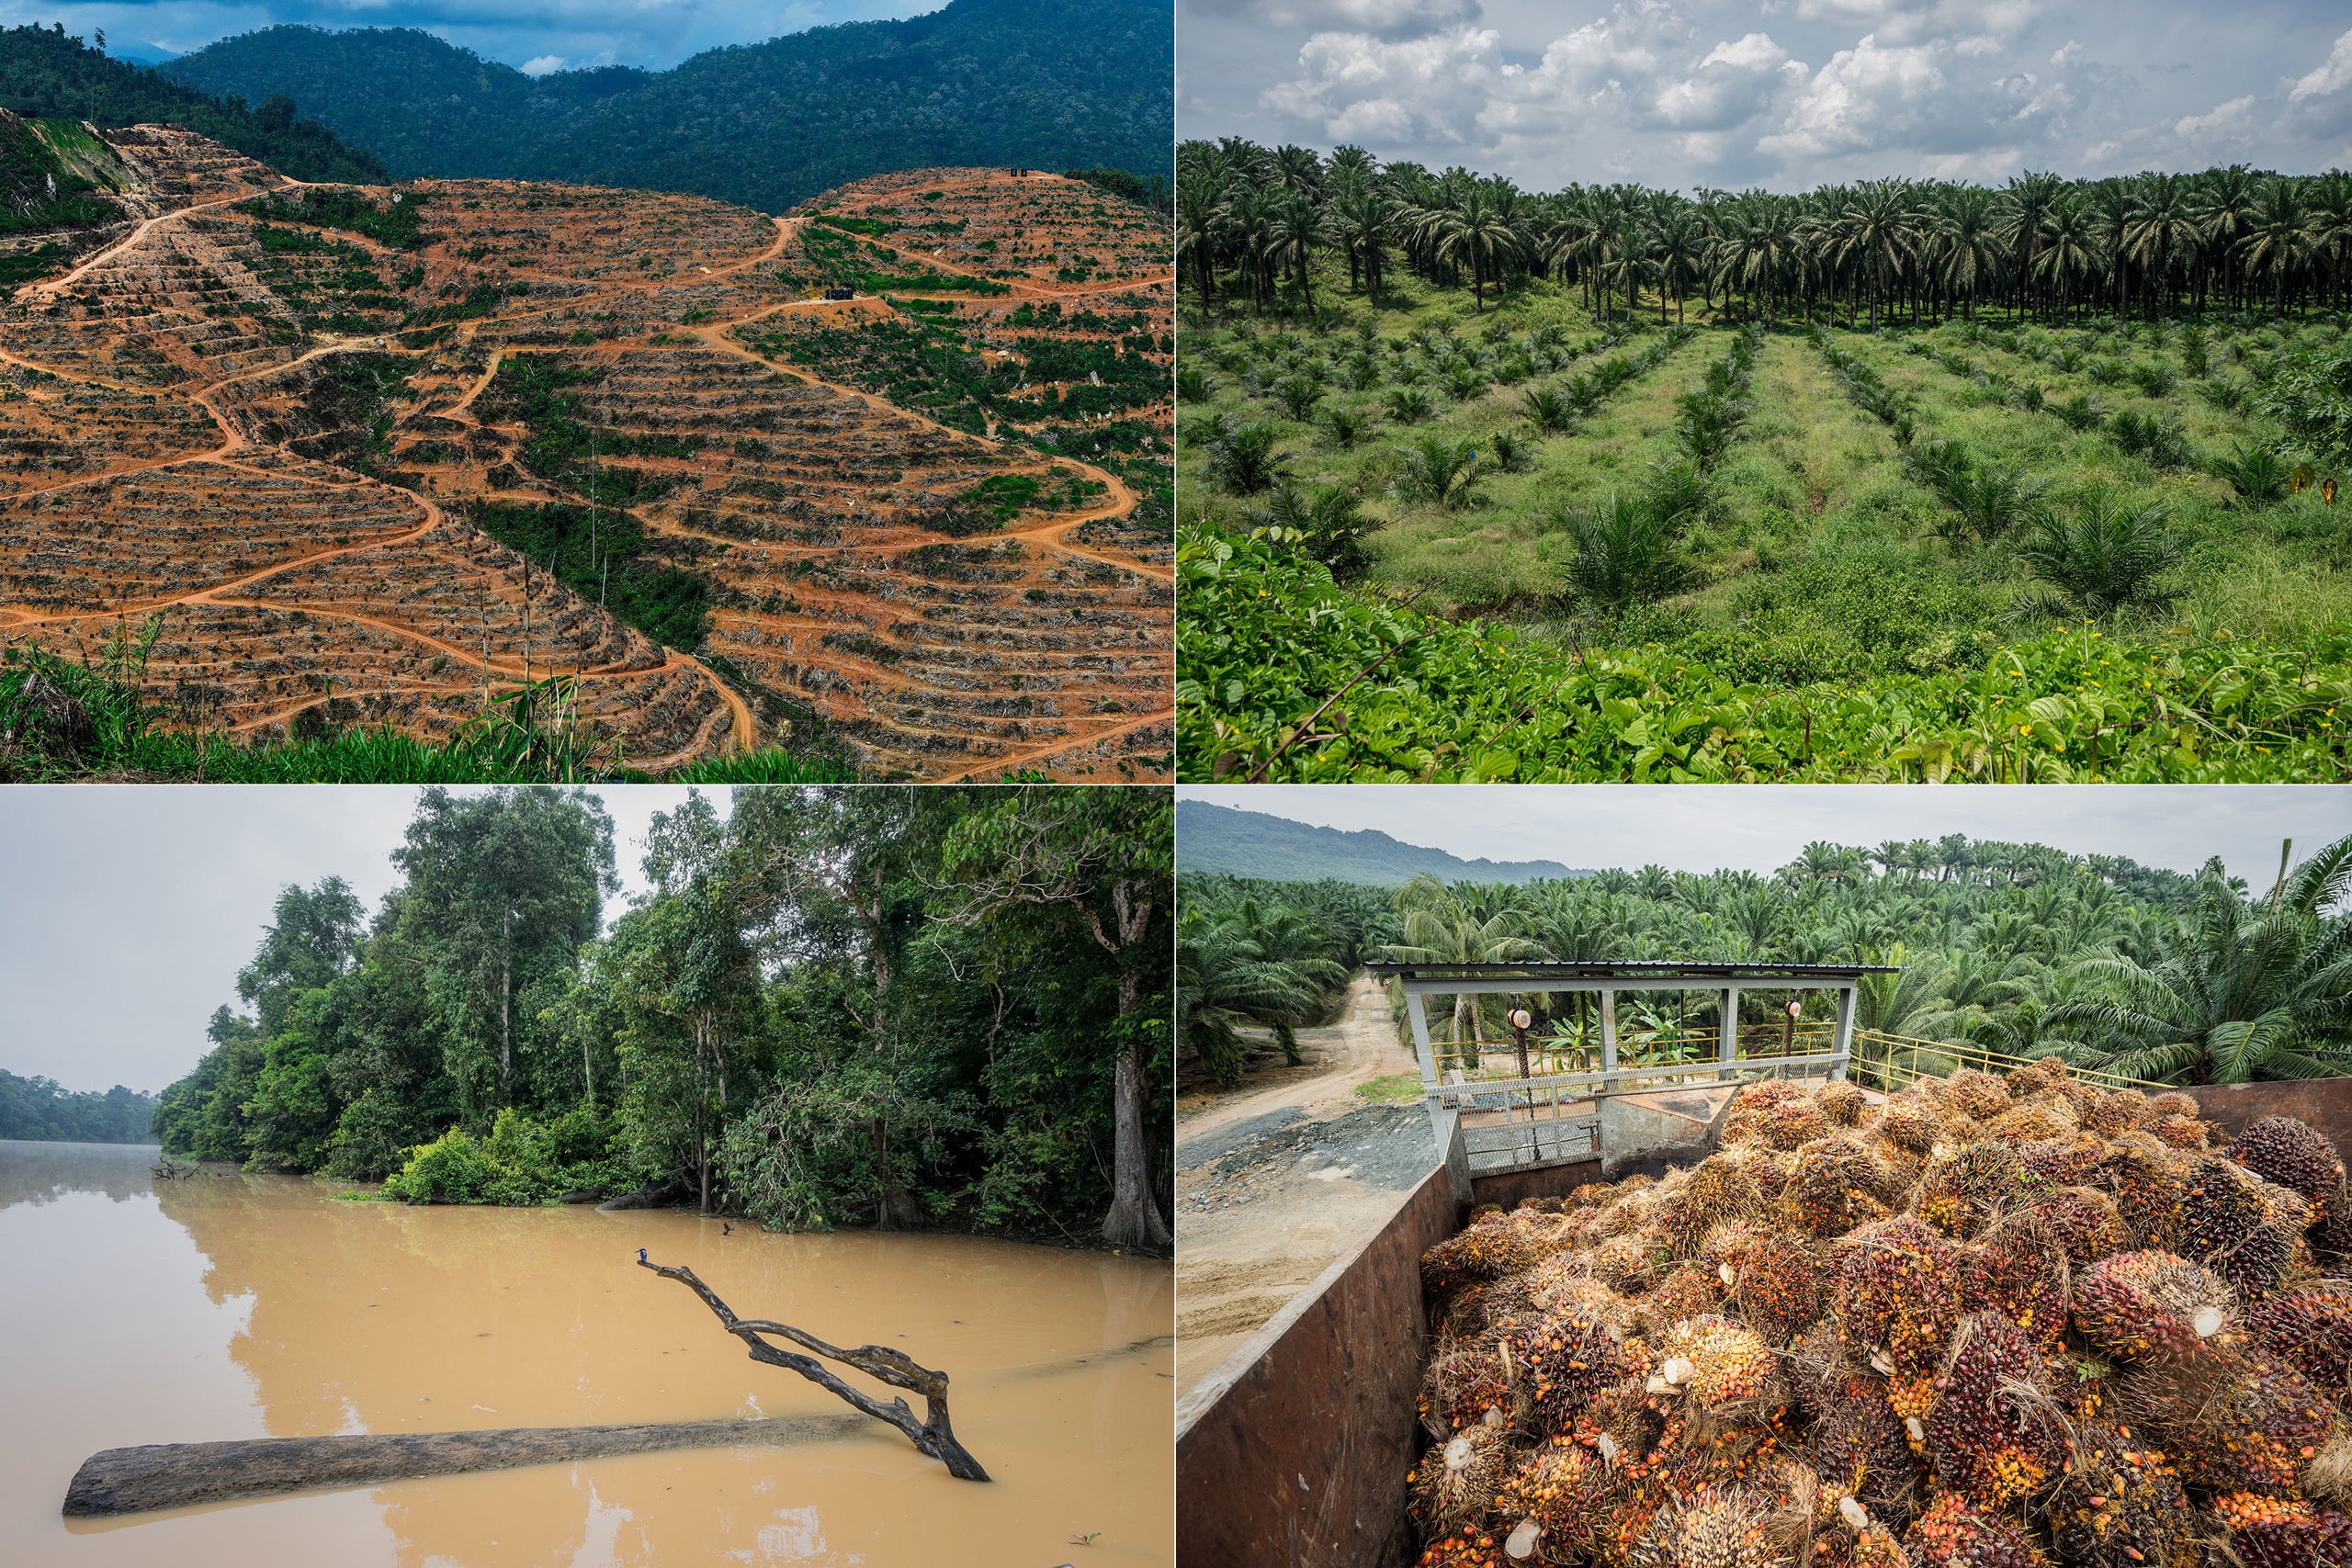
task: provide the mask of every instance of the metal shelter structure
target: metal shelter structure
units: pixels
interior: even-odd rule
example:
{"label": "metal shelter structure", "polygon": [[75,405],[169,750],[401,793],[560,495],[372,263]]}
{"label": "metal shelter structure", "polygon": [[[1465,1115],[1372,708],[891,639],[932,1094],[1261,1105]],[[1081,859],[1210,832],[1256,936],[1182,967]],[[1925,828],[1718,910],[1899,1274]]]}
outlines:
{"label": "metal shelter structure", "polygon": [[[1563,961],[1436,964],[1375,960],[1364,966],[1374,979],[1396,981],[1402,991],[1435,1140],[1465,1194],[1470,1177],[1531,1169],[1600,1157],[1602,1103],[1611,1098],[1724,1085],[1764,1077],[1844,1077],[1853,1056],[1856,993],[1862,976],[1898,972],[1888,965]],[[1530,1041],[1521,1028],[1509,1040],[1431,1041],[1426,998],[1498,995],[1540,1000],[1560,995],[1596,994],[1599,1001],[1598,1064],[1582,1038]],[[1646,1030],[1621,1041],[1616,1004],[1620,993],[1713,992],[1720,1008],[1712,1041],[1682,1031]],[[1800,1028],[1794,1004],[1780,1027],[1741,1030],[1738,1012],[1743,990],[1834,993],[1834,1017]],[[1488,1053],[1509,1051],[1508,1066],[1488,1061]]]}

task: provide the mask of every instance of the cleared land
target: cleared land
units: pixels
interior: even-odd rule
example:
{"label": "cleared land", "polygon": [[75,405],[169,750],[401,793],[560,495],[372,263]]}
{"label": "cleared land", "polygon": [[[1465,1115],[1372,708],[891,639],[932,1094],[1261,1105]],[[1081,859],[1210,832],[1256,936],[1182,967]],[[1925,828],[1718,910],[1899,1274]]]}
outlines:
{"label": "cleared land", "polygon": [[842,750],[869,777],[1168,776],[1171,769],[1170,276],[1164,218],[1059,176],[939,169],[861,182],[779,220],[699,197],[511,182],[424,182],[393,189],[303,186],[186,132],[135,126],[79,151],[125,220],[12,246],[24,282],[0,313],[0,640],[96,661],[135,647],[145,692],[194,727],[253,736],[378,722],[441,739],[529,680],[571,677],[579,720],[643,769],[779,745]]}

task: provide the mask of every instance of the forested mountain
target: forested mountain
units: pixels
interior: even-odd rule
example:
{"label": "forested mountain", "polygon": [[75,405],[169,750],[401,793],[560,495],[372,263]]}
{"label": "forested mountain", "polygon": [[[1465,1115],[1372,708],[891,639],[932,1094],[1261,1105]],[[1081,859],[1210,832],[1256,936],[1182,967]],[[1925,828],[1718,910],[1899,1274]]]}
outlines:
{"label": "forested mountain", "polygon": [[413,29],[324,30],[287,25],[228,39],[167,63],[166,74],[209,92],[259,97],[284,92],[348,141],[380,156],[397,176],[541,178],[707,194],[774,212],[858,176],[925,166],[1108,167],[1165,179],[1170,164],[1172,12],[1159,0],[955,0],[940,11],[903,20],[843,24],[699,54],[662,73],[620,67],[529,76]]}
{"label": "forested mountain", "polygon": [[1586,874],[1552,861],[1497,862],[1482,858],[1464,860],[1442,851],[1404,843],[1379,830],[1344,831],[1190,799],[1179,802],[1176,818],[1182,869],[1188,874],[1219,874],[1279,882],[1338,881],[1371,886],[1398,886],[1419,876],[1509,884]]}
{"label": "forested mountain", "polygon": [[393,862],[405,879],[370,917],[338,877],[284,890],[265,939],[210,1024],[211,1052],[164,1094],[154,1124],[167,1150],[259,1168],[375,1179],[408,1199],[515,1203],[665,1182],[693,1201],[788,1229],[854,1224],[1102,1236],[1125,1245],[1165,1247],[1170,1152],[1149,1134],[1170,1120],[1170,818],[1165,796],[1139,789],[875,788],[746,790],[725,819],[701,796],[654,821],[644,867],[655,891],[603,930],[615,883],[612,828],[599,802],[582,792],[524,788],[462,799],[428,789]]}
{"label": "forested mountain", "polygon": [[199,132],[296,178],[315,181],[373,182],[386,177],[377,159],[345,145],[316,120],[299,118],[293,101],[266,94],[224,99],[107,55],[58,25],[0,28],[0,107],[27,118],[57,118],[112,128],[139,123],[174,123]]}
{"label": "forested mountain", "polygon": [[[1397,891],[1338,882],[1287,884],[1191,874],[1181,879],[1177,962],[1181,1048],[1208,1080],[1236,1082],[1261,1026],[1279,1044],[1293,1027],[1325,1017],[1355,966],[1367,957],[1466,961],[1522,959],[1885,964],[1901,973],[1867,978],[1858,998],[1858,1025],[1895,1036],[1969,1043],[2014,1056],[2047,1055],[2159,1082],[2208,1082],[2335,1075],[2352,1070],[2352,979],[2344,956],[2352,939],[2352,836],[2336,840],[2257,890],[2229,878],[2216,860],[2193,877],[2109,856],[2067,854],[2046,846],[1976,840],[1959,835],[1860,849],[1817,841],[1776,873],[1677,873],[1657,865],[1511,886],[1422,878]],[[1713,1025],[1720,993],[1649,993],[1619,1001],[1619,1030],[1628,1036]],[[1769,992],[1743,992],[1742,1018],[1759,1022],[1777,1000]],[[1509,998],[1491,995],[1476,1002],[1490,1031]]]}
{"label": "forested mountain", "polygon": [[120,1144],[152,1142],[150,1126],[157,1102],[154,1096],[141,1094],[119,1085],[107,1091],[69,1091],[45,1077],[24,1077],[0,1068],[0,1139]]}

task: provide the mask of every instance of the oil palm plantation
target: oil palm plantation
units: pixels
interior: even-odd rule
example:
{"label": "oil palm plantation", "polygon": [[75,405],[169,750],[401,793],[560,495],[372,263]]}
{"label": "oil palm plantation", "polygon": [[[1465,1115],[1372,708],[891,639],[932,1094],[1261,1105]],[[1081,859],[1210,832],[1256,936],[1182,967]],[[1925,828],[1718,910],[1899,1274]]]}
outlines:
{"label": "oil palm plantation", "polygon": [[[1531,935],[1529,913],[1514,908],[1484,914],[1455,890],[1425,874],[1407,885],[1398,894],[1396,904],[1401,918],[1399,941],[1383,945],[1381,954],[1395,961],[1430,964],[1498,963],[1544,956],[1544,947]],[[1478,1066],[1480,996],[1464,992],[1454,997],[1450,1017],[1431,1023],[1453,1048],[1443,1054],[1445,1064],[1473,1069]]]}

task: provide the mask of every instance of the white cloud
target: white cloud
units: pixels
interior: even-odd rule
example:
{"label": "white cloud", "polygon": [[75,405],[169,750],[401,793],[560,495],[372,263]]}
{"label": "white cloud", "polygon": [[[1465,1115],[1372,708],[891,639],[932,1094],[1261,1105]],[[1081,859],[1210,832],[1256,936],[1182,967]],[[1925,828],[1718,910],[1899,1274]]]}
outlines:
{"label": "white cloud", "polygon": [[2052,52],[2049,59],[2051,63],[2064,70],[2081,63],[2085,56],[2085,50],[2078,40],[2071,39]]}
{"label": "white cloud", "polygon": [[1747,122],[1784,89],[1804,82],[1807,69],[1766,34],[1754,31],[1735,41],[1717,43],[1689,75],[1664,85],[1655,97],[1656,115],[1667,124],[1690,130],[1724,131]]}
{"label": "white cloud", "polygon": [[2327,61],[2297,81],[2289,93],[2289,102],[2298,104],[2312,98],[2334,94],[2352,85],[2352,29],[2336,38]]}
{"label": "white cloud", "polygon": [[1506,71],[1496,30],[1458,28],[1416,39],[1392,42],[1363,33],[1328,32],[1313,35],[1299,52],[1300,76],[1267,89],[1261,101],[1279,115],[1318,123],[1334,141],[1378,138],[1393,141],[1412,134],[1444,145],[1466,141],[1479,109]]}
{"label": "white cloud", "polygon": [[2256,99],[2251,96],[2246,96],[2218,106],[2203,114],[2182,117],[2174,127],[2176,134],[2188,143],[2207,143],[2228,141],[2241,137],[2250,129]]}
{"label": "white cloud", "polygon": [[526,76],[537,77],[563,70],[566,63],[564,57],[554,55],[542,55],[527,61],[518,68]]}

